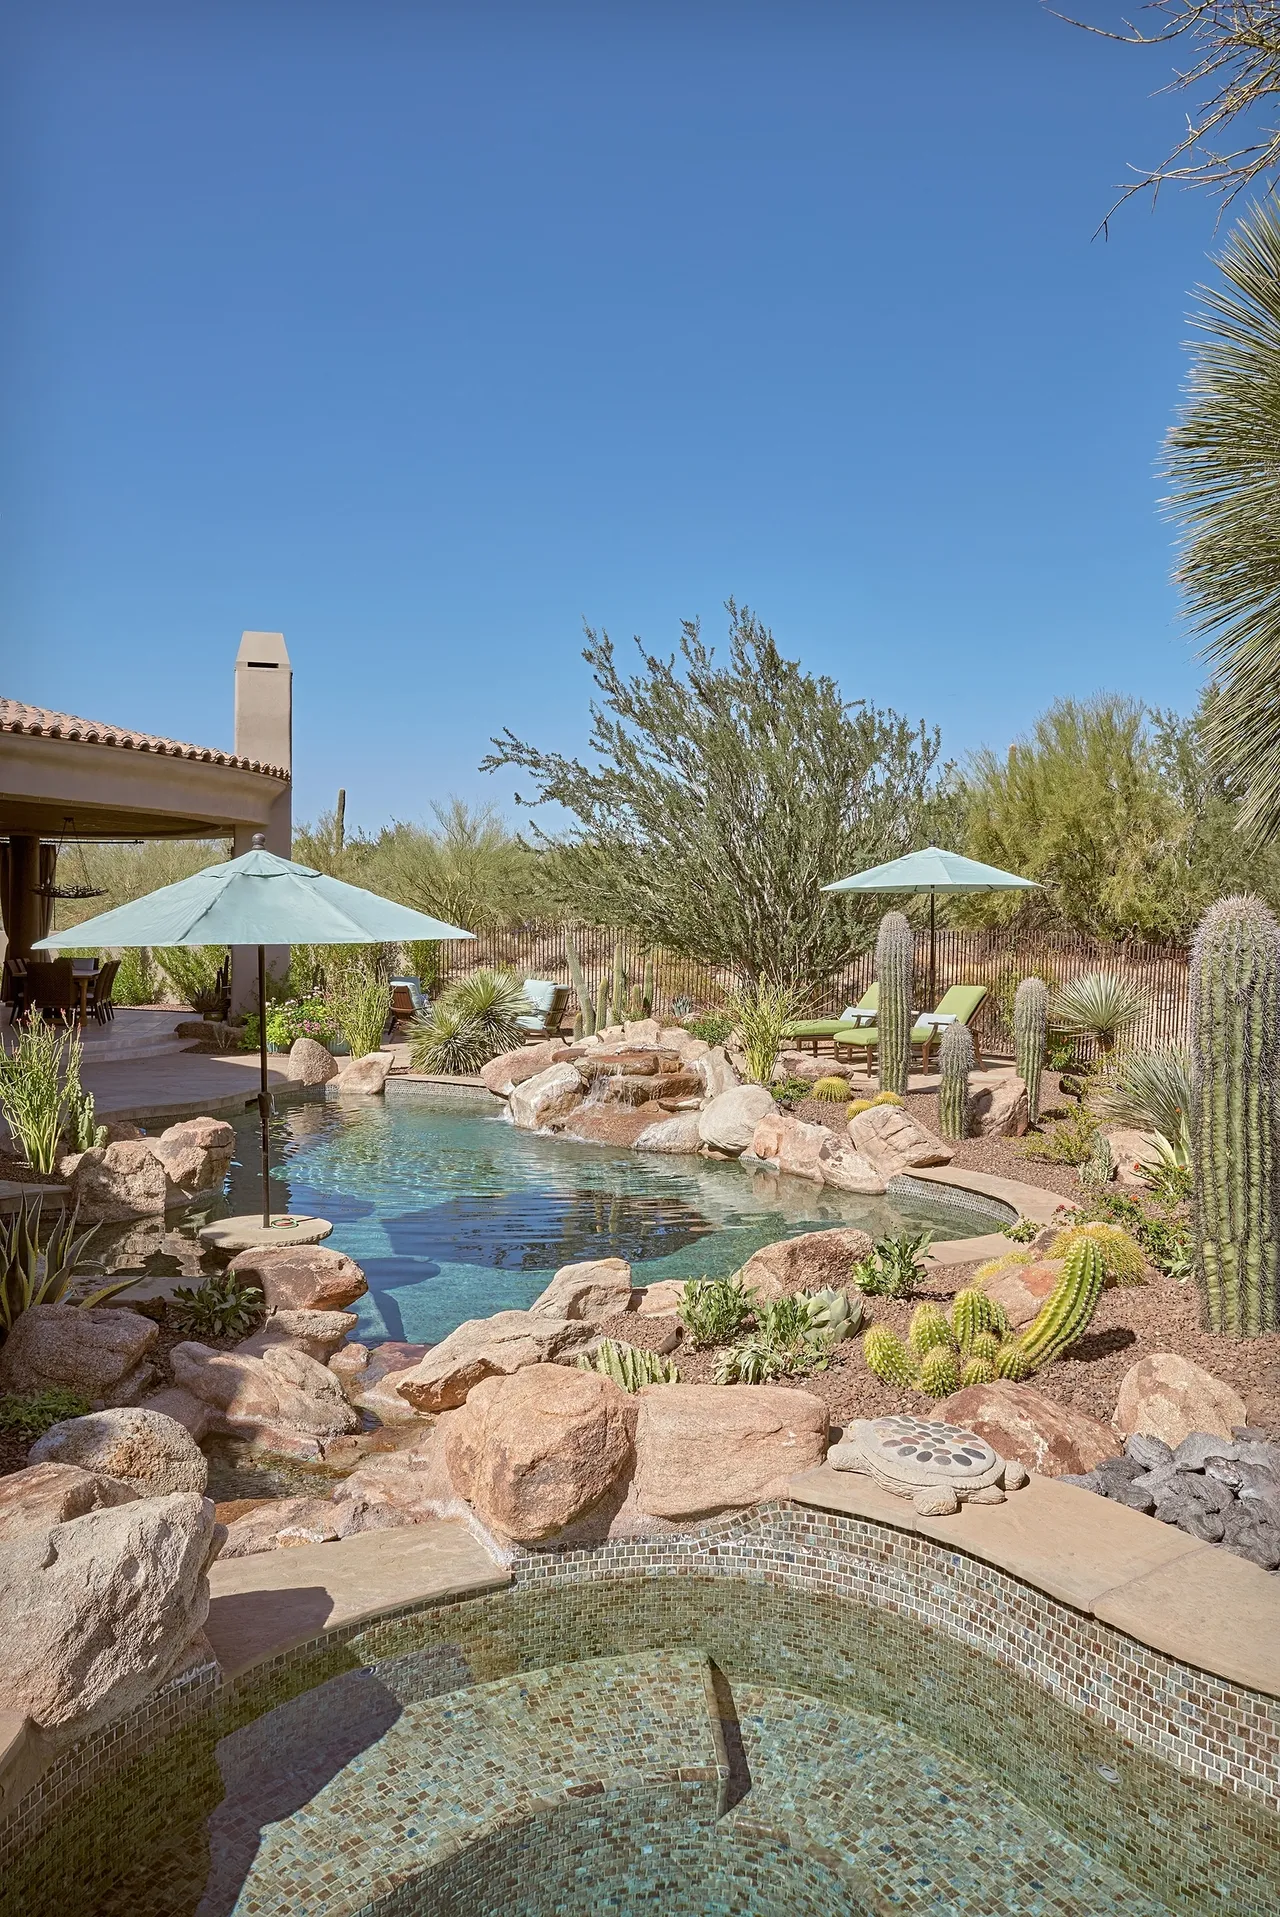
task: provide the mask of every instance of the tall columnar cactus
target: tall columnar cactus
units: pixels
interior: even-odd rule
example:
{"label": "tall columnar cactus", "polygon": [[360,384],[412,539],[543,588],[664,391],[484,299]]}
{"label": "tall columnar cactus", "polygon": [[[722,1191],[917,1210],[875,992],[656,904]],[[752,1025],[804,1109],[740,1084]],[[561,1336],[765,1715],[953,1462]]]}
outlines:
{"label": "tall columnar cactus", "polygon": [[1101,1253],[1095,1241],[1081,1236],[1067,1256],[1058,1282],[1039,1313],[1017,1341],[1033,1370],[1038,1370],[1058,1357],[1083,1334],[1094,1314],[1103,1286],[1103,1263]]}
{"label": "tall columnar cactus", "polygon": [[875,949],[875,970],[879,988],[877,1019],[878,1039],[879,1089],[905,1095],[908,1083],[911,1046],[914,939],[907,919],[899,912],[889,912],[881,920]]}
{"label": "tall columnar cactus", "polygon": [[646,954],[643,971],[642,990],[642,1006],[643,1016],[647,1018],[652,1015],[655,999],[655,973],[652,953]]}
{"label": "tall columnar cactus", "polygon": [[627,980],[623,959],[623,945],[620,939],[615,942],[613,966],[613,976],[611,1006],[611,1024],[622,1024],[626,1015],[626,998]]}
{"label": "tall columnar cactus", "polygon": [[1280,1188],[1280,1103],[1277,1085],[1277,1049],[1280,1044],[1280,925],[1256,896],[1219,899],[1206,913],[1193,941],[1190,966],[1190,1018],[1193,1054],[1191,1127],[1197,1267],[1208,1329],[1237,1337],[1253,1337],[1280,1327],[1280,1269],[1278,1263]]}
{"label": "tall columnar cactus", "polygon": [[[587,980],[582,968],[573,934],[567,931],[565,937],[566,954],[570,976],[578,1003],[582,1024],[582,1035],[589,1036],[596,1030],[595,1013]],[[578,1036],[575,1020],[575,1036]]]}
{"label": "tall columnar cactus", "polygon": [[1016,1070],[1026,1086],[1030,1123],[1038,1123],[1041,1076],[1045,1059],[1049,994],[1047,985],[1039,977],[1026,977],[1019,982],[1014,997],[1014,1043]]}
{"label": "tall columnar cactus", "polygon": [[863,1339],[864,1355],[869,1369],[885,1383],[896,1389],[909,1390],[918,1388],[918,1373],[914,1357],[901,1340],[888,1326],[877,1324],[869,1328]]}
{"label": "tall columnar cactus", "polygon": [[601,978],[598,990],[595,1014],[595,1023],[597,1032],[602,1031],[610,1022],[609,1012],[610,982],[609,976],[606,974]]}
{"label": "tall columnar cactus", "polygon": [[956,1140],[966,1138],[969,1128],[969,1077],[974,1061],[973,1041],[967,1026],[958,1021],[944,1028],[939,1054],[939,1121],[943,1136]]}

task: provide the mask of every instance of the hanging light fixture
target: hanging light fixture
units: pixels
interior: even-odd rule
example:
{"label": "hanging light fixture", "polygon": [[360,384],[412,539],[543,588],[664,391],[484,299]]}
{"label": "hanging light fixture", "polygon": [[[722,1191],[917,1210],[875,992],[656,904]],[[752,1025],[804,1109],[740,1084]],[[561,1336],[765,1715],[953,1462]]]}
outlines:
{"label": "hanging light fixture", "polygon": [[[107,896],[106,888],[95,887],[90,880],[83,844],[76,833],[73,815],[65,815],[64,829],[58,843],[53,880],[34,889],[42,896],[55,900],[81,901]],[[78,856],[80,882],[60,886],[56,881],[57,870],[68,840]]]}

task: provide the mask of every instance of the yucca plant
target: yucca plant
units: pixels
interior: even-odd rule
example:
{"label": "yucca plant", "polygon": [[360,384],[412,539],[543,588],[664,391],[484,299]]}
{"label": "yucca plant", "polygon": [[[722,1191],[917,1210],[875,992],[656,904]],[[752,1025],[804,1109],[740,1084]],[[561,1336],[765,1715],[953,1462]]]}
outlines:
{"label": "yucca plant", "polygon": [[1147,1007],[1146,995],[1118,974],[1100,970],[1083,974],[1058,988],[1053,1000],[1050,1014],[1053,1024],[1064,1032],[1094,1038],[1104,1059],[1109,1059],[1119,1040],[1139,1021]]}
{"label": "yucca plant", "polygon": [[766,1086],[771,1085],[786,1026],[798,1018],[804,1009],[804,996],[798,989],[763,978],[750,985],[740,987],[730,995],[726,1003],[726,1011],[732,1018],[745,1055],[748,1075],[753,1082]]}
{"label": "yucca plant", "polygon": [[1108,1076],[1092,1096],[1092,1107],[1098,1117],[1123,1125],[1156,1133],[1166,1143],[1177,1165],[1190,1165],[1191,1055],[1187,1047],[1171,1046],[1124,1053],[1115,1061]]}
{"label": "yucca plant", "polygon": [[410,1028],[410,1058],[414,1071],[455,1074],[472,1074],[501,1053],[519,1048],[526,1036],[516,1020],[532,1010],[519,982],[508,972],[483,968],[452,983],[442,995],[428,1017],[414,1020]]}

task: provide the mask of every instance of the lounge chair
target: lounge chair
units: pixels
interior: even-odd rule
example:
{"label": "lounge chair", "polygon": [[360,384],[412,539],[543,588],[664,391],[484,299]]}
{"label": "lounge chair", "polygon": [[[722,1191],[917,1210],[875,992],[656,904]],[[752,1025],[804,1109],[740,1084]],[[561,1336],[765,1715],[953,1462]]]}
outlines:
{"label": "lounge chair", "polygon": [[390,980],[390,1017],[392,1021],[409,1022],[418,1017],[430,1016],[430,1003],[417,977],[405,975],[394,977]]}
{"label": "lounge chair", "polygon": [[873,1022],[868,1015],[874,1013],[878,1007],[879,985],[873,981],[856,1005],[847,1006],[838,1018],[794,1021],[783,1028],[783,1037],[802,1051],[808,1044],[816,1056],[819,1040],[833,1041],[837,1032],[864,1022],[868,1024]]}
{"label": "lounge chair", "polygon": [[527,1041],[558,1037],[570,994],[570,987],[546,980],[526,979],[520,988],[533,1009],[530,1013],[519,1015],[515,1021]]}
{"label": "lounge chair", "polygon": [[[983,985],[953,985],[944,995],[934,1013],[922,1015],[912,1027],[910,1043],[921,1048],[921,1069],[928,1071],[932,1047],[940,1041],[941,1034],[948,1023],[961,1022],[971,1027],[974,1017],[987,996],[989,987]],[[835,1033],[833,1040],[836,1058],[849,1063],[857,1052],[865,1053],[868,1070],[874,1063],[879,1041],[879,1029],[874,1026],[845,1026]],[[980,1069],[985,1064],[976,1034],[974,1040],[975,1058]]]}

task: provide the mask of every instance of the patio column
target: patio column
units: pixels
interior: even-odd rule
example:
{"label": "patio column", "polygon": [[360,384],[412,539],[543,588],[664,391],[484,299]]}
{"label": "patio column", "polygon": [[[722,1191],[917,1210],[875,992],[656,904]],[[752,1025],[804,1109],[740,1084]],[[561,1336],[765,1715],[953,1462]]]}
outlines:
{"label": "patio column", "polygon": [[7,954],[27,960],[32,957],[32,945],[47,932],[48,902],[36,890],[41,882],[41,843],[38,835],[10,835],[5,863],[3,895],[3,915]]}
{"label": "patio column", "polygon": [[[292,773],[292,669],[283,633],[244,631],[235,663],[235,754]],[[291,857],[291,786],[276,798],[262,823],[251,823],[235,829],[233,850],[236,857],[251,849],[254,832],[264,832],[266,848],[284,858]],[[255,1008],[257,1001],[257,947],[232,947],[232,1009],[240,1013]],[[289,967],[290,949],[286,944],[266,947],[267,970],[282,977]]]}

